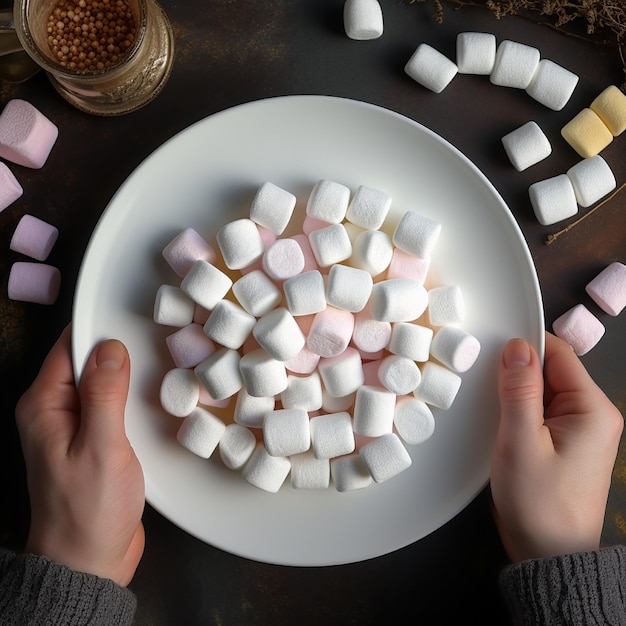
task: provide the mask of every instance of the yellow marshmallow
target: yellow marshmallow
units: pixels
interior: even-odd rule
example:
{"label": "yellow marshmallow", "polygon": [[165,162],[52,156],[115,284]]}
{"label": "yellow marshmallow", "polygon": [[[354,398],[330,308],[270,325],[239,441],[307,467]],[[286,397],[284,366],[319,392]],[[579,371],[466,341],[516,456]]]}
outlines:
{"label": "yellow marshmallow", "polygon": [[617,87],[613,85],[608,87],[595,98],[590,107],[600,118],[608,128],[614,138],[626,130],[626,95]]}
{"label": "yellow marshmallow", "polygon": [[589,158],[595,156],[610,144],[613,139],[613,136],[609,129],[599,116],[589,108],[585,108],[561,129],[561,133],[563,137],[582,158]]}

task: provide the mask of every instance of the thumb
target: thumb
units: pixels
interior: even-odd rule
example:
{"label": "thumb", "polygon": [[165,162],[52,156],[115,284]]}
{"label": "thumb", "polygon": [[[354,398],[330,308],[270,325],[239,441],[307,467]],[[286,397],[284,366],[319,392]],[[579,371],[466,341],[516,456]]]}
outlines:
{"label": "thumb", "polygon": [[125,345],[116,340],[106,340],[98,345],[91,354],[84,371],[79,386],[79,395],[81,403],[81,420],[78,436],[84,444],[104,447],[117,444],[126,438],[124,424],[124,412],[128,394],[130,374],[130,360]]}

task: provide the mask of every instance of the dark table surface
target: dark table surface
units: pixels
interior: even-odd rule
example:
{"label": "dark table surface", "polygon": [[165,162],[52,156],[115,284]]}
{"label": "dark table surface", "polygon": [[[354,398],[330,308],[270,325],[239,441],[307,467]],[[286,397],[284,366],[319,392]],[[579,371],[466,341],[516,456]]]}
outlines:
{"label": "dark table surface", "polygon": [[[25,189],[23,197],[0,214],[0,373],[2,382],[0,432],[0,544],[20,550],[28,528],[28,501],[23,463],[13,418],[15,402],[36,374],[41,361],[70,317],[76,279],[92,230],[115,191],[151,152],[179,131],[206,116],[241,103],[279,95],[318,94],[347,97],[380,105],[408,116],[434,130],[471,158],[499,190],[521,226],[536,264],[543,295],[547,329],[558,315],[582,301],[606,324],[606,336],[582,360],[602,389],[624,412],[625,396],[626,313],[613,318],[601,312],[583,292],[587,282],[612,261],[626,262],[625,190],[550,246],[544,243],[547,235],[575,220],[548,227],[536,222],[526,193],[531,182],[563,173],[580,158],[558,135],[561,127],[608,85],[623,83],[623,70],[616,49],[567,35],[523,17],[496,18],[488,9],[444,3],[444,23],[434,22],[434,3],[382,0],[386,31],[381,39],[357,43],[344,36],[341,0],[260,0],[256,2],[162,0],[176,36],[176,59],[170,80],[156,100],[133,114],[112,118],[91,117],[72,108],[58,96],[42,73],[20,85],[0,83],[0,106],[15,97],[28,100],[59,126],[59,138],[47,163],[40,171],[10,166]],[[397,552],[361,563],[319,568],[294,568],[259,563],[225,553],[186,534],[148,506],[144,516],[147,538],[145,555],[131,586],[138,596],[137,624],[424,624],[507,623],[506,613],[498,594],[497,573],[506,562],[489,511],[487,489],[451,521],[422,540]],[[454,60],[456,35],[464,31],[483,31],[537,47],[547,57],[580,75],[580,83],[563,112],[550,111],[519,90],[494,87],[486,77],[458,76],[441,95],[431,93],[407,77],[402,68],[419,43],[427,42]],[[59,300],[51,307],[10,301],[6,295],[10,264],[22,258],[8,248],[17,221],[28,212],[57,226],[61,234],[48,262],[60,268],[63,278]],[[553,142],[552,156],[524,173],[514,171],[501,148],[500,137],[533,118]],[[626,448],[622,447],[615,470],[604,534],[606,543],[623,542],[626,531]],[[626,179],[626,138],[618,137],[603,153],[621,185]]]}

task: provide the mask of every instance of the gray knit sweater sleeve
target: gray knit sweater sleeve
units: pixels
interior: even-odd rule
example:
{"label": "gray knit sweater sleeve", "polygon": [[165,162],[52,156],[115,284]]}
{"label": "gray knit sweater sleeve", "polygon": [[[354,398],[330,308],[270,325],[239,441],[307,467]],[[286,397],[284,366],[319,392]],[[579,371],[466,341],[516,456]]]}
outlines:
{"label": "gray knit sweater sleeve", "polygon": [[626,624],[626,546],[617,546],[594,551],[520,562],[504,569],[500,576],[500,587],[515,626],[541,626],[564,625],[597,626],[622,626]]}
{"label": "gray knit sweater sleeve", "polygon": [[52,625],[77,626],[126,626],[132,624],[136,607],[136,599],[133,593],[109,580],[89,574],[76,572],[47,558],[28,554],[20,554],[0,549],[0,626],[13,626],[27,624],[34,626]]}

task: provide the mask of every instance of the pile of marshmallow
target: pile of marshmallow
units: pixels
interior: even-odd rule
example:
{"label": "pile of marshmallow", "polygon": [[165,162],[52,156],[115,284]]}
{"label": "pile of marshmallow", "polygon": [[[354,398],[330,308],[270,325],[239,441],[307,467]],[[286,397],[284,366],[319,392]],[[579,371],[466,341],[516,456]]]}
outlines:
{"label": "pile of marshmallow", "polygon": [[[12,264],[8,281],[8,297],[13,300],[49,305],[55,302],[59,292],[61,275],[58,268],[41,262],[46,260],[58,238],[58,228],[32,215],[24,215],[18,223],[10,243],[10,249],[40,262],[19,261]],[[58,136],[58,129],[53,123],[31,104],[24,100],[14,99],[8,102],[0,115],[0,157],[18,165],[35,169],[43,167]],[[23,195],[23,189],[10,169],[4,162],[0,161],[0,212]]]}
{"label": "pile of marshmallow", "polygon": [[[154,321],[179,328],[165,339],[174,365],[161,380],[160,401],[165,412],[182,419],[176,440],[199,457],[210,458],[216,449],[225,467],[239,471],[246,482],[268,492],[277,492],[289,476],[294,489],[327,489],[332,481],[337,491],[350,491],[388,480],[412,465],[406,445],[417,445],[432,436],[435,426],[433,409],[447,410],[452,406],[462,382],[460,374],[470,369],[480,354],[480,342],[461,327],[466,311],[460,286],[425,286],[433,251],[441,231],[441,224],[411,209],[395,220],[390,217],[391,196],[378,189],[362,185],[354,191],[335,181],[319,180],[309,194],[303,216],[297,217],[295,195],[268,181],[259,186],[247,217],[228,222],[217,233],[215,247],[190,227],[181,232],[163,249],[163,256],[180,279],[179,285],[161,284],[154,300]],[[301,224],[296,235],[285,236],[289,222]],[[216,409],[225,409],[227,416],[221,420]]]}

